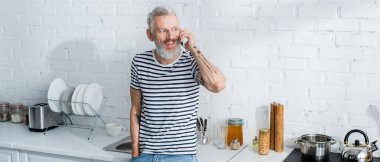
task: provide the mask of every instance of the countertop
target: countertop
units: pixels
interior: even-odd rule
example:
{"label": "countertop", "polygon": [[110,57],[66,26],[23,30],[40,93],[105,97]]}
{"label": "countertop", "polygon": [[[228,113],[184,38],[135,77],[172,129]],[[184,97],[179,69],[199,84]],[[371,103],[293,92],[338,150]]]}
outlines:
{"label": "countertop", "polygon": [[252,145],[248,145],[248,146],[233,158],[230,162],[281,162],[291,153],[294,148],[284,148],[284,151],[282,152],[276,152],[272,150],[269,151],[268,155],[259,155],[257,151],[253,149]]}
{"label": "countertop", "polygon": [[[86,140],[91,130],[87,129],[83,129],[66,127],[60,127],[47,131],[46,134],[39,132],[33,132],[29,131],[27,126],[23,124],[16,124],[9,122],[0,122],[0,129],[2,133],[0,135],[0,147],[30,151],[47,153],[68,156],[104,161],[123,162],[130,161],[131,154],[112,152],[103,150],[104,147],[129,135],[128,131],[124,131],[122,135],[115,137],[108,136],[103,128],[96,128],[92,134],[90,140]],[[217,149],[211,142],[205,145],[198,143],[198,161],[203,162],[218,162],[229,161],[233,162],[256,161],[264,161],[279,162],[283,161],[292,149],[287,147],[284,152],[280,153],[272,151],[266,156],[259,155],[252,150],[252,146],[245,144],[238,150],[232,150],[228,147],[225,149]]]}

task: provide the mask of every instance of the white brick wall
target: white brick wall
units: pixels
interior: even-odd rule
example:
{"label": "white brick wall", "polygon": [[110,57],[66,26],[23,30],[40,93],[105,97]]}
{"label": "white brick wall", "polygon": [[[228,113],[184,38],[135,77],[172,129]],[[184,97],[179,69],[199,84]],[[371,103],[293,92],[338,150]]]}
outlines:
{"label": "white brick wall", "polygon": [[[347,131],[357,127],[368,133],[371,141],[379,138],[379,125],[367,111],[370,104],[380,107],[380,47],[380,6],[378,0],[252,0],[245,1],[220,0],[189,1],[168,0],[164,2],[176,9],[182,25],[193,32],[199,45],[209,59],[223,70],[227,78],[227,87],[221,94],[208,93],[203,87],[201,93],[200,115],[222,118],[226,116],[226,110],[231,109],[231,115],[245,118],[248,124],[245,133],[247,142],[257,133],[257,129],[266,123],[265,111],[273,100],[285,104],[285,130],[286,144],[293,145],[293,138],[306,133],[324,133],[342,139]],[[98,82],[104,86],[105,93],[108,98],[106,114],[114,118],[128,118],[130,102],[129,97],[129,85],[130,61],[135,53],[153,48],[154,44],[146,38],[146,15],[153,7],[163,3],[158,0],[19,0],[15,1],[5,0],[0,3],[0,101],[19,102],[30,104],[43,101],[46,97],[49,84],[56,77],[64,78],[71,87],[83,83]]]}

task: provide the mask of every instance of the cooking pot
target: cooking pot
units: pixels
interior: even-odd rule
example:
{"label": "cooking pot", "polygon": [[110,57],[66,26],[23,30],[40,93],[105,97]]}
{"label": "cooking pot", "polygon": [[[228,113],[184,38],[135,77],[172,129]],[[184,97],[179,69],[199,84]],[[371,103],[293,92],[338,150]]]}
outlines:
{"label": "cooking pot", "polygon": [[[370,147],[368,146],[369,144],[369,140],[367,135],[361,130],[357,129],[353,129],[346,134],[344,141],[345,146],[342,150],[341,157],[341,161],[344,162],[371,162],[373,158],[373,152],[377,150],[378,150],[376,143],[377,141],[372,142]],[[354,140],[356,141],[352,144],[348,144],[348,137],[355,132],[360,133],[364,136],[365,142],[365,144],[361,144],[359,140]]]}
{"label": "cooking pot", "polygon": [[335,144],[337,142],[329,136],[321,134],[305,134],[298,138],[295,142],[301,146],[301,151],[304,157],[315,160],[322,160],[328,157],[329,154],[331,149],[331,145]]}

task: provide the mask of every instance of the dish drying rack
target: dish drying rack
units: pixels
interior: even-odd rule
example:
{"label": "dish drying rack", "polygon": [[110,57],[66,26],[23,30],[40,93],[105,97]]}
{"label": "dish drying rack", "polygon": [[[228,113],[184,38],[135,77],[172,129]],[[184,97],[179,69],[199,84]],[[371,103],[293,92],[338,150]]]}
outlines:
{"label": "dish drying rack", "polygon": [[[63,103],[67,104],[74,104],[79,105],[85,107],[87,106],[93,113],[94,114],[93,116],[89,115],[77,115],[73,113],[69,114],[68,114],[64,112],[58,112],[60,113],[55,112],[53,116],[48,122],[48,126],[51,126],[47,128],[46,128],[44,132],[44,135],[46,135],[48,129],[51,129],[52,126],[56,127],[61,126],[84,129],[90,129],[89,135],[88,135],[87,139],[89,140],[99,120],[104,124],[104,127],[106,125],[105,121],[101,118],[101,115],[103,111],[107,98],[103,96],[103,100],[100,107],[98,111],[95,111],[89,103],[81,102],[73,102],[61,100],[47,99],[57,107],[58,105],[60,108]],[[55,124],[52,123],[57,123]]]}

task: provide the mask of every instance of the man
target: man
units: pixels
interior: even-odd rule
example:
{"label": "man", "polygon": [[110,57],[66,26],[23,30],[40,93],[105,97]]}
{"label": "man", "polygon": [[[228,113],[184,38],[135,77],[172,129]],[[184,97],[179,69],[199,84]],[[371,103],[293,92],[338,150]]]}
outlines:
{"label": "man", "polygon": [[[132,144],[132,161],[135,162],[141,161],[145,162],[162,161],[169,162],[173,161],[190,162],[196,161],[196,123],[199,99],[199,87],[202,85],[211,92],[217,93],[224,89],[225,85],[225,80],[224,76],[220,70],[207,60],[200,50],[196,45],[193,35],[185,29],[180,28],[178,19],[174,11],[165,7],[156,7],[148,16],[147,20],[148,26],[146,33],[149,39],[155,43],[156,49],[136,55],[133,59],[131,67],[131,78],[130,93],[132,105],[130,112],[130,125]],[[182,49],[181,42],[186,50]]]}

